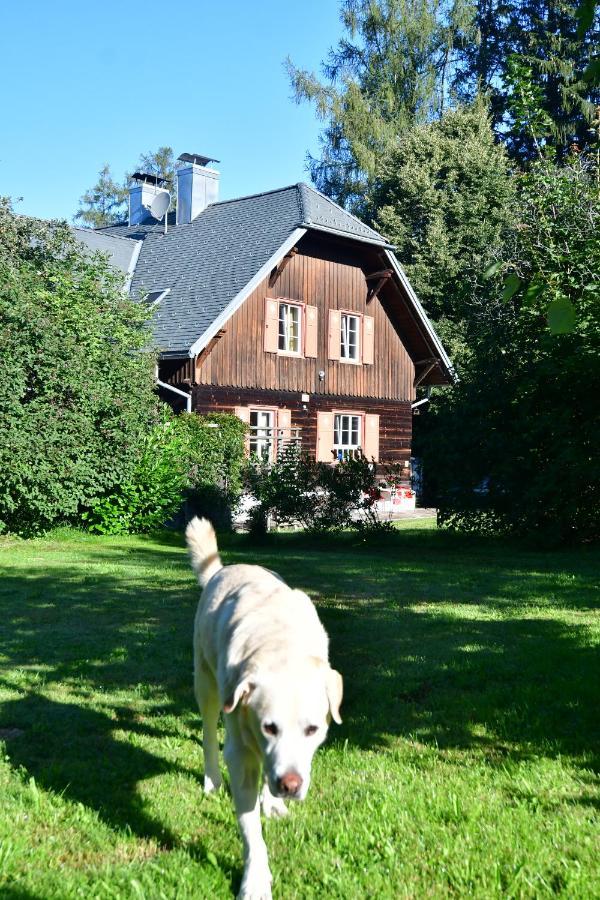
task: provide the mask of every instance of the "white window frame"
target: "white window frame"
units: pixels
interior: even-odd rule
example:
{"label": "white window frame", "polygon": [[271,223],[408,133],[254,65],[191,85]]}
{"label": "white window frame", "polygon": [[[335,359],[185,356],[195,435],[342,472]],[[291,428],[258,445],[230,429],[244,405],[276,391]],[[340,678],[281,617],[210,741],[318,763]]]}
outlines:
{"label": "white window frame", "polygon": [[[364,438],[364,414],[351,411],[333,412],[334,420],[334,444],[333,449],[336,462],[362,455],[362,449]],[[349,436],[344,442],[344,434]]]}
{"label": "white window frame", "polygon": [[[248,442],[249,454],[257,456],[260,460],[271,462],[276,458],[277,446],[276,415],[277,411],[271,408],[249,407],[249,419],[250,431]],[[267,422],[260,422],[260,416],[268,417]],[[257,418],[256,424],[253,424],[253,415]]]}
{"label": "white window frame", "polygon": [[[347,363],[360,364],[361,360],[361,348],[362,316],[356,313],[348,311],[342,311],[340,314],[340,361]],[[356,340],[353,347],[350,343],[350,325],[349,320],[354,320],[356,324],[355,330],[356,334]],[[354,355],[350,355],[352,351]]]}
{"label": "white window frame", "polygon": [[[303,308],[301,304],[286,300],[278,300],[278,353],[285,355],[302,356],[303,326]],[[297,324],[298,328],[297,341],[297,350],[290,349],[290,345],[291,331],[289,327],[291,318],[286,321],[286,315],[284,312],[284,331],[282,336],[281,329],[281,320],[282,308],[289,311],[293,309],[297,311]],[[283,337],[283,346],[280,345]]]}

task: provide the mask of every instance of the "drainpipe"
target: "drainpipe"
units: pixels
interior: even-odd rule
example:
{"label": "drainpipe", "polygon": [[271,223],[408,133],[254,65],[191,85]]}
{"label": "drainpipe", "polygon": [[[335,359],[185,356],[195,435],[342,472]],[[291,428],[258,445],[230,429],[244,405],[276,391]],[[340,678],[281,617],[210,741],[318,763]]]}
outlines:
{"label": "drainpipe", "polygon": [[186,412],[191,413],[192,409],[192,398],[190,393],[181,390],[158,379],[159,369],[158,364],[155,368],[156,385],[164,389],[172,392],[186,399]]}
{"label": "drainpipe", "polygon": [[416,409],[424,404],[429,403],[431,398],[427,397],[411,404],[411,408],[412,410]]}

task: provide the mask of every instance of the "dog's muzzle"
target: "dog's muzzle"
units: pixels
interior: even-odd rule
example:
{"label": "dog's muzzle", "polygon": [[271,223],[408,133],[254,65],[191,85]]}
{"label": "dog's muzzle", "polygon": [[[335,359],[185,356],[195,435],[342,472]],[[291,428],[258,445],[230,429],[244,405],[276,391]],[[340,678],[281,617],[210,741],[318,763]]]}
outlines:
{"label": "dog's muzzle", "polygon": [[280,796],[285,797],[293,798],[298,796],[303,784],[303,779],[297,772],[291,771],[286,773],[276,780],[277,791]]}

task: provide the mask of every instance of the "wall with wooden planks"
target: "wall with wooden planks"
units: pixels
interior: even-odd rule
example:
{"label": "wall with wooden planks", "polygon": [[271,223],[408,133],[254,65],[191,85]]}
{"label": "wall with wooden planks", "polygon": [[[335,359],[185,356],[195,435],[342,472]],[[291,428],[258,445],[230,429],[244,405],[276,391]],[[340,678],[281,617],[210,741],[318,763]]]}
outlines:
{"label": "wall with wooden planks", "polygon": [[317,411],[340,410],[379,414],[379,459],[383,462],[403,463],[409,460],[411,449],[412,427],[412,413],[410,401],[388,401],[364,397],[311,395],[308,403],[304,405],[296,391],[286,391],[242,389],[203,385],[196,385],[192,391],[192,409],[201,414],[216,412],[233,412],[236,407],[243,406],[284,408],[291,410],[291,428],[301,428],[302,448],[312,454],[316,453],[317,431]]}
{"label": "wall with wooden planks", "polygon": [[[360,252],[320,242],[313,237],[309,242],[304,241],[271,287],[266,280],[247,299],[225,326],[224,331],[195,361],[162,362],[160,376],[171,384],[188,383],[302,392],[313,394],[379,398],[410,401],[414,399],[414,366],[380,299],[376,298],[367,304],[368,283],[358,257]],[[301,358],[264,352],[265,297],[292,299],[318,307],[318,352],[316,358]],[[375,334],[374,363],[369,366],[328,360],[328,315],[331,308],[351,311],[373,317]],[[373,264],[362,259],[368,273]],[[318,371],[325,371],[324,380],[319,379]]]}

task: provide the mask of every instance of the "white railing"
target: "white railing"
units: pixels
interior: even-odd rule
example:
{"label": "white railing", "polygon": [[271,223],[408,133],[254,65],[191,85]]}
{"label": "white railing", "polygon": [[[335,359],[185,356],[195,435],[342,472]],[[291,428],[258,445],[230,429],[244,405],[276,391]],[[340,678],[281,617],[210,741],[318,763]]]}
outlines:
{"label": "white railing", "polygon": [[299,449],[301,445],[301,427],[278,428],[259,426],[249,426],[249,443],[250,453],[264,459],[273,460],[277,454],[286,446],[294,443]]}

